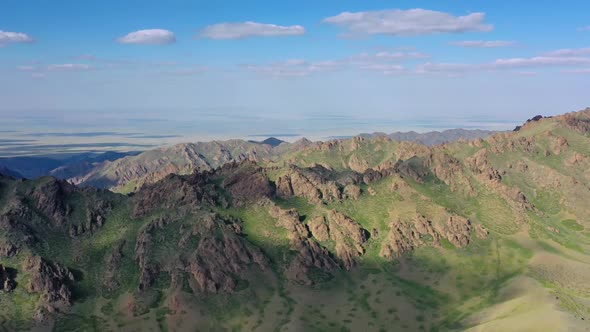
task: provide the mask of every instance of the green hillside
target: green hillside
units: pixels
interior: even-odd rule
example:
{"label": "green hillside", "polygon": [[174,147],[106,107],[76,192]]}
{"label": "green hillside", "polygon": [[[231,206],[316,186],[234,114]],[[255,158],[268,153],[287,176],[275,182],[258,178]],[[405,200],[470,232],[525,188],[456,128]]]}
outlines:
{"label": "green hillside", "polygon": [[264,145],[248,146],[258,158],[232,157],[218,169],[193,174],[182,156],[196,149],[178,150],[178,174],[162,174],[160,154],[149,160],[158,173],[133,194],[125,195],[92,188],[82,188],[48,177],[31,181],[0,176],[0,330],[106,331],[587,331],[590,325],[590,183],[590,109],[574,113],[528,122],[516,132],[494,134],[488,138],[429,147],[415,143],[398,142],[383,136],[303,144],[277,151]]}

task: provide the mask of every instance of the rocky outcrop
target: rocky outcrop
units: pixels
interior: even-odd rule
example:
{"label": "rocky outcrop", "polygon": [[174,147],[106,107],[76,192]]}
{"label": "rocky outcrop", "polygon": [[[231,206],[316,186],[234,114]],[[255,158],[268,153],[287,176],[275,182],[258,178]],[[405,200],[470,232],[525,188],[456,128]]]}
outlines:
{"label": "rocky outcrop", "polygon": [[222,198],[218,196],[213,184],[208,183],[209,173],[196,173],[189,176],[169,175],[165,180],[146,186],[133,197],[134,204],[133,217],[141,217],[147,215],[153,211],[159,209],[165,209],[169,210],[180,209],[198,209],[198,206],[212,206],[218,203],[222,206],[227,207],[227,203],[224,202]]}
{"label": "rocky outcrop", "polygon": [[73,298],[71,289],[71,285],[74,281],[74,276],[69,270],[56,263],[45,260],[38,256],[29,256],[24,263],[24,271],[30,275],[27,290],[32,293],[40,294],[40,299],[37,305],[39,310],[43,310],[49,313],[54,313],[62,311],[71,305]]}
{"label": "rocky outcrop", "polygon": [[446,225],[447,226],[443,234],[444,237],[456,247],[464,247],[468,245],[470,241],[471,223],[468,219],[458,216],[449,216]]}
{"label": "rocky outcrop", "polygon": [[559,121],[569,128],[583,134],[586,134],[590,132],[590,108],[586,108],[585,110],[579,112],[573,113],[569,113],[558,117]]}
{"label": "rocky outcrop", "polygon": [[66,201],[66,196],[74,190],[74,187],[67,182],[58,180],[54,178],[48,178],[43,183],[35,188],[30,195],[34,201],[37,209],[45,216],[58,225],[62,225],[66,222],[66,218],[71,214],[72,208]]}
{"label": "rocky outcrop", "polygon": [[402,220],[398,219],[390,224],[390,230],[383,242],[380,252],[380,256],[387,259],[391,259],[400,257],[404,254],[412,251],[417,247],[429,245],[437,247],[443,238],[447,240],[456,247],[463,247],[469,244],[471,240],[472,229],[478,238],[483,239],[488,236],[488,231],[481,225],[472,225],[471,221],[466,218],[455,215],[450,215],[444,224],[435,224],[422,215],[418,214],[411,220]]}
{"label": "rocky outcrop", "polygon": [[85,209],[86,219],[84,223],[72,223],[69,227],[69,233],[70,237],[77,237],[86,234],[95,232],[103,226],[106,221],[107,215],[112,209],[112,205],[109,201],[96,197],[95,193],[90,193],[89,197],[86,201],[86,205]]}
{"label": "rocky outcrop", "polygon": [[221,187],[229,192],[232,198],[232,203],[236,206],[242,206],[248,203],[252,203],[264,198],[271,198],[274,194],[274,190],[261,168],[252,166],[245,170],[232,172],[223,180]]}
{"label": "rocky outcrop", "polygon": [[362,193],[361,188],[357,185],[353,184],[349,184],[344,187],[343,194],[343,198],[345,198],[355,200],[359,199]]}
{"label": "rocky outcrop", "polygon": [[330,170],[320,165],[314,165],[313,167],[305,169],[292,166],[286,174],[278,178],[276,182],[277,192],[278,197],[284,199],[288,199],[294,196],[301,197],[306,199],[313,204],[320,204],[325,201],[338,201],[342,199],[342,191],[335,181],[329,180],[326,175]]}
{"label": "rocky outcrop", "polygon": [[415,247],[431,244],[437,247],[440,243],[440,234],[434,228],[431,221],[427,220],[423,215],[416,215],[413,220],[409,221],[395,220],[390,225],[390,229],[383,242],[380,252],[380,256],[387,259],[391,259],[399,257],[406,253],[413,251]]}
{"label": "rocky outcrop", "polygon": [[410,178],[419,183],[422,183],[426,177],[431,173],[427,166],[428,165],[424,158],[416,157],[416,156],[410,158],[406,160],[399,160],[395,163],[394,168],[394,172],[399,174],[403,179],[403,177]]}
{"label": "rocky outcrop", "polygon": [[219,236],[211,234],[201,239],[195,252],[190,257],[186,268],[188,273],[193,277],[200,291],[206,293],[216,293],[221,292],[230,293],[235,290],[237,283],[236,277],[243,276],[249,265],[254,265],[262,269],[266,269],[268,262],[261,250],[251,245],[241,238],[232,233],[224,232]]}
{"label": "rocky outcrop", "polygon": [[[302,284],[309,285],[314,283],[311,273],[314,269],[329,275],[339,269],[339,265],[331,256],[328,250],[310,238],[310,232],[305,224],[300,221],[300,217],[296,210],[293,209],[285,210],[271,204],[269,211],[272,216],[277,219],[277,225],[287,229],[289,232],[290,247],[298,253],[290,262],[285,271],[285,276],[291,281]],[[310,226],[315,237],[319,240],[326,237],[327,228],[322,217],[317,217],[312,220],[313,226]]]}
{"label": "rocky outcrop", "polygon": [[125,244],[125,240],[122,240],[115,243],[111,251],[107,256],[105,260],[105,269],[103,281],[103,285],[107,292],[111,292],[115,291],[120,288],[120,282],[119,269],[120,269],[123,257],[123,248]]}
{"label": "rocky outcrop", "polygon": [[8,258],[16,256],[20,251],[21,247],[10,240],[2,238],[0,238],[0,258]]}
{"label": "rocky outcrop", "polygon": [[291,180],[289,176],[282,176],[277,179],[276,184],[276,195],[281,198],[284,199],[288,199],[294,196],[294,191],[292,187]]}
{"label": "rocky outcrop", "polygon": [[10,292],[14,290],[16,286],[16,281],[15,283],[14,276],[15,272],[13,272],[14,270],[7,268],[1,264],[0,265],[0,291],[6,292]]}
{"label": "rocky outcrop", "polygon": [[148,223],[141,231],[136,239],[135,248],[135,259],[139,267],[140,272],[138,290],[144,291],[150,288],[155,282],[155,280],[159,272],[159,266],[158,262],[155,262],[150,259],[153,242],[153,234],[156,229],[162,229],[167,225],[175,221],[171,218],[166,218],[160,217]]}
{"label": "rocky outcrop", "polygon": [[320,241],[326,241],[330,238],[328,226],[323,216],[316,216],[311,219],[308,223],[309,228],[313,237]]}
{"label": "rocky outcrop", "polygon": [[344,267],[348,270],[352,269],[356,262],[356,258],[362,256],[365,251],[363,245],[368,239],[370,235],[362,226],[352,219],[337,211],[331,210],[328,214],[330,238],[335,241],[336,254],[343,263]]}

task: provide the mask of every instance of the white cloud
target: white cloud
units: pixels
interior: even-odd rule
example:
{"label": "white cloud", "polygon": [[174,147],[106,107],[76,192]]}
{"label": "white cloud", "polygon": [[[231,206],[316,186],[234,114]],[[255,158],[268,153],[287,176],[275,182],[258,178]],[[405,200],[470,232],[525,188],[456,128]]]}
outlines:
{"label": "white cloud", "polygon": [[67,63],[69,64],[53,64],[48,66],[47,69],[50,71],[83,71],[90,70],[92,67],[86,64],[73,64]]}
{"label": "white cloud", "polygon": [[418,52],[387,52],[383,51],[372,54],[367,53],[363,53],[354,56],[349,59],[351,63],[361,63],[386,62],[397,62],[410,60],[423,59],[430,58],[430,55]]}
{"label": "white cloud", "polygon": [[532,71],[520,71],[516,72],[517,75],[522,76],[536,76],[537,74],[536,72]]}
{"label": "white cloud", "polygon": [[192,67],[180,68],[172,70],[166,71],[160,72],[165,75],[178,76],[190,76],[199,75],[204,73],[208,71],[209,68],[202,66],[204,67]]}
{"label": "white cloud", "polygon": [[72,58],[76,60],[83,60],[92,61],[97,60],[97,57],[91,54],[83,54],[72,57]]}
{"label": "white cloud", "polygon": [[336,61],[326,61],[310,62],[299,59],[291,59],[286,61],[263,65],[245,65],[242,67],[249,71],[273,77],[301,77],[308,76],[314,73],[330,71],[336,70],[342,67],[343,63]]}
{"label": "white cloud", "polygon": [[205,28],[200,32],[199,37],[214,39],[238,39],[259,36],[266,37],[303,35],[305,32],[305,28],[299,25],[283,26],[272,24],[266,24],[248,21],[249,22],[231,23],[222,23],[211,25]]}
{"label": "white cloud", "polygon": [[406,73],[406,68],[400,65],[388,64],[368,64],[370,65],[366,65],[360,66],[360,69],[380,72],[381,73],[387,75],[399,74]]}
{"label": "white cloud", "polygon": [[406,68],[397,63],[410,60],[430,58],[427,54],[416,52],[387,52],[383,51],[375,53],[363,53],[346,58],[334,60],[322,61],[308,61],[301,59],[293,59],[269,64],[259,65],[246,65],[242,67],[247,70],[275,77],[300,77],[322,72],[331,72],[341,70],[352,70],[356,69],[380,72],[384,74],[397,74],[407,72]]}
{"label": "white cloud", "polygon": [[498,69],[509,68],[538,67],[549,66],[569,66],[590,65],[590,58],[578,57],[557,57],[537,56],[539,57],[525,58],[520,58],[498,59],[490,65]]}
{"label": "white cloud", "polygon": [[562,49],[550,52],[545,53],[543,54],[544,56],[557,57],[572,57],[585,56],[589,56],[590,54],[590,48],[580,48],[576,49]]}
{"label": "white cloud", "polygon": [[23,66],[18,66],[15,68],[19,71],[34,71],[36,68],[33,66],[25,65],[21,65]]}
{"label": "white cloud", "polygon": [[444,33],[460,33],[472,31],[486,32],[493,30],[493,25],[485,24],[485,13],[473,13],[463,16],[454,16],[447,13],[422,9],[412,9],[408,10],[390,9],[390,10],[355,12],[344,12],[336,16],[325,18],[323,22],[336,25],[345,28],[353,35],[372,34],[380,34],[396,36],[411,36]]}
{"label": "white cloud", "polygon": [[124,44],[149,44],[158,45],[171,44],[175,42],[176,40],[174,33],[170,31],[161,29],[149,29],[147,30],[141,30],[130,33],[124,36],[117,39],[117,42]]}
{"label": "white cloud", "polygon": [[16,43],[28,43],[33,42],[33,38],[24,33],[4,31],[0,30],[0,47],[6,45]]}
{"label": "white cloud", "polygon": [[579,69],[566,70],[562,71],[565,73],[576,74],[590,74],[590,68],[581,68]]}
{"label": "white cloud", "polygon": [[420,74],[435,73],[462,73],[472,71],[479,69],[477,65],[470,64],[450,63],[426,63],[416,67],[416,73]]}
{"label": "white cloud", "polygon": [[416,67],[416,73],[424,74],[429,73],[462,73],[478,71],[488,71],[505,70],[531,68],[556,67],[565,67],[590,65],[590,58],[580,57],[559,57],[537,56],[539,57],[521,58],[514,58],[498,59],[492,62],[487,63],[473,64],[449,63],[426,63]]}
{"label": "white cloud", "polygon": [[505,41],[501,40],[489,41],[478,40],[475,40],[471,41],[464,41],[452,42],[449,44],[462,47],[475,48],[495,48],[511,46],[515,44],[515,42],[513,41]]}

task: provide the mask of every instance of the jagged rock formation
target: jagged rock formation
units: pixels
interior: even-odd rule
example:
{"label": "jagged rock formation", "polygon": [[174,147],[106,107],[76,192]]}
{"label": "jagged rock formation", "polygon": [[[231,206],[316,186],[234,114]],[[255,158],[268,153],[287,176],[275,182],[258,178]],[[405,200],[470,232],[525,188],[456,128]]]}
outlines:
{"label": "jagged rock formation", "polygon": [[27,286],[27,291],[40,294],[40,298],[37,305],[39,313],[42,315],[42,311],[46,311],[50,313],[58,312],[64,310],[71,305],[73,299],[70,284],[74,282],[74,277],[70,271],[58,264],[47,261],[38,256],[29,256],[24,264],[24,271],[30,274],[29,284]]}
{"label": "jagged rock formation", "polygon": [[297,254],[287,267],[285,273],[287,279],[303,284],[310,285],[314,282],[310,277],[310,270],[316,269],[329,274],[339,269],[339,265],[331,256],[327,249],[323,247],[312,239],[310,239],[310,232],[307,226],[300,221],[300,217],[296,210],[292,209],[288,210],[284,210],[271,204],[269,211],[272,216],[277,219],[277,225],[286,229],[289,231],[289,237],[291,248],[297,252]]}
{"label": "jagged rock formation", "polygon": [[[205,308],[215,300],[226,306],[245,297],[252,300],[242,308],[258,318],[257,306],[292,306],[297,314],[308,312],[288,297],[307,296],[328,288],[332,278],[341,283],[343,274],[353,279],[362,274],[362,286],[384,279],[400,291],[399,303],[424,309],[433,297],[459,305],[488,295],[464,293],[459,296],[436,297],[438,292],[445,293],[435,282],[447,276],[443,259],[447,253],[455,261],[474,254],[474,261],[494,260],[494,267],[517,265],[529,259],[513,241],[531,235],[535,242],[544,238],[582,256],[588,245],[590,182],[587,123],[590,110],[531,122],[516,132],[496,134],[486,139],[427,147],[415,143],[394,141],[386,137],[366,137],[317,143],[302,141],[295,151],[283,143],[276,147],[276,160],[265,160],[259,153],[240,156],[226,149],[218,160],[224,166],[191,174],[148,175],[152,166],[163,172],[173,171],[164,159],[142,171],[144,182],[134,194],[124,195],[91,188],[83,188],[52,178],[21,180],[0,175],[0,284],[3,309],[20,302],[30,309],[22,320],[48,321],[77,318],[78,302],[97,303],[97,317],[107,318],[112,311],[131,320],[157,315],[159,321],[186,316],[181,312],[198,307],[200,318],[210,319],[214,326],[228,326]],[[420,274],[415,258],[426,260],[433,255],[437,268],[421,270],[420,286],[405,284],[404,278]],[[372,316],[386,314],[373,305],[384,299],[374,292],[368,301]],[[493,274],[488,270],[468,277],[483,278],[482,288],[493,286],[486,277]],[[429,295],[418,301],[403,302],[413,296],[410,288]],[[463,287],[475,293],[479,283]],[[352,290],[344,298],[363,297]],[[457,291],[468,282],[467,277],[457,284]],[[423,318],[442,324],[434,315]],[[5,317],[0,313],[0,327]]]}
{"label": "jagged rock formation", "polygon": [[14,281],[14,277],[9,269],[0,264],[0,291],[7,292],[11,292],[16,286],[16,282]]}
{"label": "jagged rock formation", "polygon": [[390,223],[390,229],[384,241],[380,251],[380,256],[389,259],[397,258],[406,253],[410,252],[416,248],[425,245],[440,246],[441,239],[445,239],[458,248],[466,246],[470,243],[472,230],[474,230],[478,238],[482,239],[487,237],[488,232],[483,226],[479,224],[474,227],[468,219],[451,214],[443,225],[435,224],[422,215],[418,214],[411,220],[397,220]]}
{"label": "jagged rock formation", "polygon": [[238,164],[226,164],[226,166],[222,167],[220,173],[222,174],[229,173],[224,178],[221,184],[221,188],[225,189],[231,195],[233,204],[237,206],[242,206],[248,203],[253,203],[264,198],[271,198],[274,194],[274,189],[271,185],[268,179],[263,172],[263,169],[254,165],[250,167],[242,167],[238,170],[234,171]]}
{"label": "jagged rock formation", "polygon": [[329,230],[330,238],[336,242],[336,254],[343,263],[345,268],[349,270],[355,265],[356,258],[362,256],[365,251],[363,245],[368,239],[370,235],[368,231],[363,228],[357,222],[337,211],[331,210],[328,215],[329,223]]}

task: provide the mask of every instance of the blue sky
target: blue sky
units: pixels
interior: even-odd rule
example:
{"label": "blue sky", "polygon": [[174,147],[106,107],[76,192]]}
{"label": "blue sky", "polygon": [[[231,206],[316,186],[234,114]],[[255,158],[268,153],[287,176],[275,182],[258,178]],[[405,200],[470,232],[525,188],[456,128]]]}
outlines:
{"label": "blue sky", "polygon": [[[234,119],[249,117],[248,126],[279,126],[284,133],[295,120],[304,127],[307,120],[322,129],[315,119],[323,115],[337,115],[349,119],[341,130],[398,130],[399,125],[387,126],[388,121],[419,121],[423,119],[457,119],[456,126],[467,126],[465,119],[477,123],[509,120],[518,122],[538,113],[553,114],[576,110],[590,105],[587,88],[590,84],[590,7],[589,1],[488,1],[376,1],[178,1],[63,1],[2,0],[0,15],[0,112],[11,118],[33,117],[53,119],[57,126],[80,126],[121,121],[132,127],[128,119],[157,119],[197,121],[212,115]],[[367,119],[373,121],[356,129],[352,123]],[[31,125],[25,119],[17,121],[20,126]],[[216,130],[206,125],[202,132]],[[340,128],[331,126],[330,133]]]}

